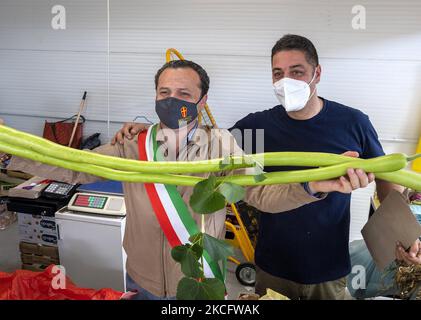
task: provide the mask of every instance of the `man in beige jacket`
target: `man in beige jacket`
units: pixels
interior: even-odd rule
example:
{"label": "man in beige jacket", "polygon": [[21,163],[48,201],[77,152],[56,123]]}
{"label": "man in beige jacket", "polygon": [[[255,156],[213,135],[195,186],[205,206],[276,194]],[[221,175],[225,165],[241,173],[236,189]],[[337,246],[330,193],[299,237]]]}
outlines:
{"label": "man in beige jacket", "polygon": [[[244,152],[238,147],[228,130],[210,129],[198,126],[197,115],[206,103],[209,86],[209,79],[204,69],[192,62],[184,60],[167,63],[158,72],[155,78],[156,92],[156,111],[161,120],[156,139],[160,150],[168,161],[202,160],[230,155],[240,155]],[[162,299],[175,297],[177,285],[182,276],[180,266],[171,258],[171,247],[162,231],[148,197],[144,184],[124,182],[123,186],[127,211],[127,221],[123,246],[127,254],[127,290],[137,292],[136,299]],[[277,212],[289,210],[316,201],[323,201],[324,193],[336,191],[348,193],[357,188],[364,187],[374,179],[374,175],[358,172],[349,169],[347,178],[343,177],[335,180],[295,184],[249,187],[246,191],[245,201],[265,212]],[[33,161],[12,156],[6,169],[22,171],[42,177],[70,183],[89,183],[100,180],[101,178],[87,174],[41,164]],[[139,159],[138,138],[127,140],[124,145],[118,144],[112,145],[108,144],[98,147],[94,152],[107,155],[131,159]],[[205,232],[220,239],[224,238],[225,209],[205,216]],[[194,188],[179,186],[177,189],[185,202],[195,221],[200,227],[201,215],[194,213],[188,202]],[[184,111],[189,115],[188,123],[177,130],[174,125],[178,117],[173,114],[179,112],[180,104],[194,107]],[[197,174],[197,176],[208,177],[210,174]]]}

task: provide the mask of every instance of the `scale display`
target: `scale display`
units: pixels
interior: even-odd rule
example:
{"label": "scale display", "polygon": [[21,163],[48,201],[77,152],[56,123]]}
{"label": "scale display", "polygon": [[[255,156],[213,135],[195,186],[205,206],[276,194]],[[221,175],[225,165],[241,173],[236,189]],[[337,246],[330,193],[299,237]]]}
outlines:
{"label": "scale display", "polygon": [[100,196],[88,195],[78,194],[73,204],[75,206],[85,207],[98,209],[102,209],[104,208],[108,198],[106,197]]}
{"label": "scale display", "polygon": [[126,212],[124,197],[120,196],[107,195],[90,193],[76,193],[70,201],[68,205],[68,209],[74,211],[88,213],[106,215],[125,216]]}

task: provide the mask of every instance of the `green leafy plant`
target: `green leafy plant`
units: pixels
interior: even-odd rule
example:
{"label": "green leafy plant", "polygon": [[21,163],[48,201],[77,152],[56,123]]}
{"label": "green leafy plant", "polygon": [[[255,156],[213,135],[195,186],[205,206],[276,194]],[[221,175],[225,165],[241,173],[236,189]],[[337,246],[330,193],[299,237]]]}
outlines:
{"label": "green leafy plant", "polygon": [[204,270],[204,253],[206,252],[217,264],[220,274],[225,275],[227,258],[233,254],[233,250],[225,241],[217,239],[205,233],[201,232],[190,237],[191,244],[186,244],[174,247],[171,252],[173,259],[181,264],[181,272],[185,275],[178,284],[177,291],[177,299],[182,300],[223,300],[225,296],[226,290],[224,282],[217,278],[206,278]]}
{"label": "green leafy plant", "polygon": [[[179,246],[173,248],[171,253],[174,260],[181,264],[181,270],[185,276],[180,281],[177,288],[177,299],[184,300],[220,300],[224,299],[226,291],[224,282],[220,279],[216,278],[206,278],[204,271],[204,254],[207,253],[212,260],[217,263],[218,273],[224,276],[226,272],[226,265],[228,257],[233,254],[232,248],[224,241],[213,237],[208,234],[202,232],[190,237],[191,244],[186,244]],[[204,215],[209,214],[222,209],[229,203],[234,203],[243,199],[245,194],[244,187],[228,182],[220,181],[213,174],[207,179],[196,184],[190,199],[190,205],[196,213],[202,214],[202,227],[204,224]],[[228,166],[232,166],[232,162],[230,161]],[[221,162],[221,167],[226,168]]]}
{"label": "green leafy plant", "polygon": [[244,187],[228,182],[220,181],[219,182],[215,176],[210,176],[209,178],[196,184],[190,199],[190,204],[192,208],[196,213],[207,214],[220,210],[226,206],[227,202],[232,203],[238,202],[244,198],[245,192]]}

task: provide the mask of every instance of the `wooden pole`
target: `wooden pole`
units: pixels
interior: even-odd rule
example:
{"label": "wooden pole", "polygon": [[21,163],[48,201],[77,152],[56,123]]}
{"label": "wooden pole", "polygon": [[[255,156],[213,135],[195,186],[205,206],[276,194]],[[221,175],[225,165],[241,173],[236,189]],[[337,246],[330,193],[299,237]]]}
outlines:
{"label": "wooden pole", "polygon": [[85,90],[81,103],[80,104],[79,112],[78,112],[75,124],[73,128],[72,134],[69,142],[68,147],[71,147],[78,124],[80,117],[81,114],[83,110],[85,104],[87,93]]}

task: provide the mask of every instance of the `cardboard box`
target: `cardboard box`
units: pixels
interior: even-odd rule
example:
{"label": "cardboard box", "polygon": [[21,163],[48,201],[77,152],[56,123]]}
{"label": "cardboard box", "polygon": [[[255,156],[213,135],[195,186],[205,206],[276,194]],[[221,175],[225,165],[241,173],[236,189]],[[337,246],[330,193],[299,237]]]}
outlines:
{"label": "cardboard box", "polygon": [[37,264],[48,265],[53,264],[57,265],[59,264],[59,260],[58,258],[54,258],[47,256],[38,255],[30,254],[26,254],[22,253],[21,256],[21,260],[23,264]]}
{"label": "cardboard box", "polygon": [[59,257],[58,247],[53,246],[43,245],[25,242],[21,241],[19,245],[20,251],[21,253],[26,254],[31,254],[45,256],[49,256],[49,257],[58,259]]}
{"label": "cardboard box", "polygon": [[40,230],[37,226],[25,225],[19,225],[18,228],[20,241],[28,242],[38,244],[53,246],[57,246],[57,242],[58,238],[57,232],[53,232],[44,229]]}
{"label": "cardboard box", "polygon": [[405,248],[409,248],[421,235],[421,227],[410,207],[407,194],[401,194],[396,191],[392,191],[381,204],[370,218],[362,230],[362,234],[368,249],[379,270],[382,270],[395,260],[395,253],[396,243],[400,242]]}
{"label": "cardboard box", "polygon": [[9,190],[8,189],[8,193],[10,197],[14,197],[32,199],[38,199],[41,195],[42,191],[49,185],[48,180],[44,178],[35,176],[28,180]]}
{"label": "cardboard box", "polygon": [[0,173],[0,196],[8,196],[9,194],[9,190],[24,182],[25,180],[14,178],[10,177],[3,173]]}
{"label": "cardboard box", "polygon": [[35,264],[22,264],[22,268],[23,270],[27,270],[37,272],[43,272],[48,266],[49,265]]}
{"label": "cardboard box", "polygon": [[31,179],[33,176],[29,174],[23,172],[10,170],[7,170],[7,174],[9,177],[16,178],[20,179],[25,180]]}
{"label": "cardboard box", "polygon": [[9,194],[9,192],[8,191],[16,186],[17,185],[5,182],[0,181],[0,196],[8,196]]}
{"label": "cardboard box", "polygon": [[6,174],[0,172],[0,181],[8,183],[13,184],[16,186],[24,182],[28,179],[26,179],[16,178]]}
{"label": "cardboard box", "polygon": [[18,217],[18,225],[21,226],[32,226],[32,227],[37,229],[41,233],[47,232],[57,233],[56,223],[55,221],[55,217],[51,217],[38,215],[34,215],[26,213],[17,213]]}

